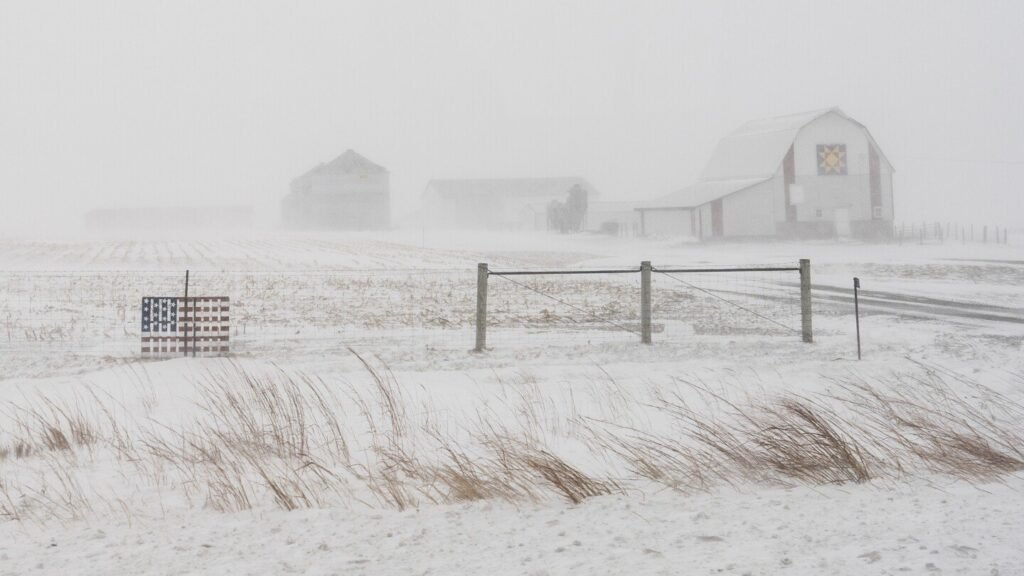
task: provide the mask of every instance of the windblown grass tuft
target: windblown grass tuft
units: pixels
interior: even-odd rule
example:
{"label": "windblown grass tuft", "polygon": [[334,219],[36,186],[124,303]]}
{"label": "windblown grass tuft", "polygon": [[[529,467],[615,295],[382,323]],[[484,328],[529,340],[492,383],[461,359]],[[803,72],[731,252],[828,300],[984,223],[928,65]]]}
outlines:
{"label": "windblown grass tuft", "polygon": [[[661,486],[688,493],[726,486],[810,486],[896,480],[939,474],[977,483],[1024,470],[1024,408],[1011,398],[955,374],[929,369],[872,382],[853,377],[826,382],[822,394],[726,395],[720,388],[682,379],[644,391],[625,391],[607,375],[580,396],[571,388],[562,398],[549,393],[528,373],[514,382],[501,382],[495,405],[478,405],[461,414],[446,414],[443,429],[429,400],[418,404],[385,364],[352,351],[364,370],[354,381],[326,380],[297,371],[225,361],[190,383],[196,394],[196,408],[183,422],[171,425],[149,418],[136,421],[112,398],[93,390],[70,401],[40,396],[4,406],[6,423],[0,437],[0,517],[18,521],[79,520],[104,510],[121,510],[131,523],[139,506],[91,481],[97,461],[114,462],[125,483],[179,495],[190,505],[231,513],[270,506],[286,510],[335,506],[364,506],[406,510],[425,505],[500,500],[514,503],[558,500],[577,505],[592,498]],[[156,408],[155,396],[147,399],[147,416]]]}

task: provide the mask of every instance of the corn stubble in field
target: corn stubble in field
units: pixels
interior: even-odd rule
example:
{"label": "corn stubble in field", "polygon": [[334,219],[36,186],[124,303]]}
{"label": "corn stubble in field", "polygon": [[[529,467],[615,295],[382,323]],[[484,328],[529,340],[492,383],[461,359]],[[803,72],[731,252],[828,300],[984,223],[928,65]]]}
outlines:
{"label": "corn stubble in field", "polygon": [[[574,397],[560,408],[530,379],[503,385],[499,408],[480,406],[444,426],[432,405],[415,405],[387,367],[353,353],[363,364],[370,385],[336,384],[300,372],[255,370],[233,362],[204,374],[197,382],[197,414],[182,424],[170,425],[133,414],[115,400],[91,389],[70,401],[41,396],[3,406],[8,425],[0,445],[0,516],[15,520],[74,520],[105,512],[134,517],[146,499],[140,485],[164,498],[228,513],[271,505],[287,510],[332,506],[382,507],[403,510],[427,504],[446,504],[495,499],[513,502],[559,499],[575,504],[592,497],[662,486],[688,493],[725,487],[818,485],[908,480],[925,474],[940,474],[971,481],[987,481],[1024,469],[1023,406],[981,385],[927,366],[913,376],[894,375],[879,383],[853,378],[830,382],[832,393],[807,396],[794,394],[734,400],[706,384],[679,379],[639,400],[612,380],[591,384],[591,406],[578,406]],[[110,465],[130,489],[94,480]],[[135,372],[140,389],[152,388],[144,373]]]}

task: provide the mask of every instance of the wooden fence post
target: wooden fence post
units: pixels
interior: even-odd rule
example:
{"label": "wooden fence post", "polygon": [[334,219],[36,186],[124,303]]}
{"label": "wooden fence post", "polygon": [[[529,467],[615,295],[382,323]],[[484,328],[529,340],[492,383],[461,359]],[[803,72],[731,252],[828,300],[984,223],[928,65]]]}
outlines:
{"label": "wooden fence post", "polygon": [[641,340],[642,344],[652,344],[651,310],[651,277],[652,267],[650,261],[643,261],[641,265]]}
{"label": "wooden fence post", "polygon": [[476,334],[474,352],[483,352],[486,347],[487,305],[487,298],[489,271],[487,263],[478,263],[477,289]]}
{"label": "wooden fence post", "polygon": [[801,329],[803,342],[809,343],[813,342],[812,319],[810,261],[809,259],[800,259],[800,287],[801,309]]}

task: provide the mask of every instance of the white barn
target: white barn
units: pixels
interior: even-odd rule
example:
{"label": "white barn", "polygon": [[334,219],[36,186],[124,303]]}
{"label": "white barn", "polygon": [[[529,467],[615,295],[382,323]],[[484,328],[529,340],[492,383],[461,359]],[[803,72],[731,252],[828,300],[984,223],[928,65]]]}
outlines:
{"label": "white barn", "polygon": [[822,110],[749,122],[721,141],[696,184],[638,207],[642,235],[651,236],[691,236],[700,238],[749,237],[855,237],[869,239],[885,238],[891,236],[893,215],[892,166],[865,126],[849,117],[836,107]]}

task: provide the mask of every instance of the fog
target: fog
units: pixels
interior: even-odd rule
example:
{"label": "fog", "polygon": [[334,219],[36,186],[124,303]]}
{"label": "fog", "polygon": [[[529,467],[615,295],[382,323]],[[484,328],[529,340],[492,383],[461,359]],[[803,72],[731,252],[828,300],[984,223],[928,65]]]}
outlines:
{"label": "fog", "polygon": [[513,2],[433,0],[429,2],[67,2],[0,0],[0,233],[77,229],[85,212],[98,207],[191,204],[252,204],[261,222],[272,226],[291,179],[351,148],[390,170],[394,222],[416,211],[423,188],[430,178],[541,176],[583,176],[607,199],[645,199],[663,195],[693,182],[720,138],[750,119],[836,106],[867,126],[894,166],[895,220],[944,220],[1024,227],[1024,78],[1019,61],[1024,3],[905,1],[667,2],[581,1]]}

